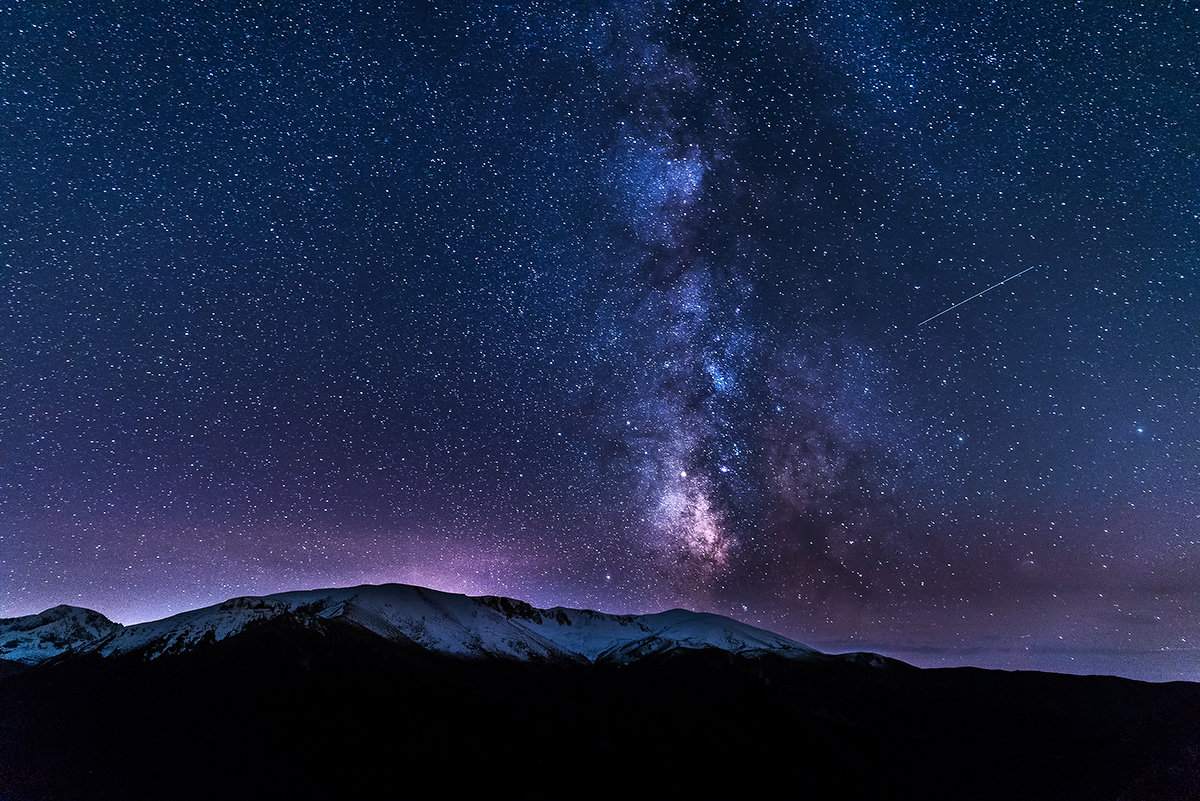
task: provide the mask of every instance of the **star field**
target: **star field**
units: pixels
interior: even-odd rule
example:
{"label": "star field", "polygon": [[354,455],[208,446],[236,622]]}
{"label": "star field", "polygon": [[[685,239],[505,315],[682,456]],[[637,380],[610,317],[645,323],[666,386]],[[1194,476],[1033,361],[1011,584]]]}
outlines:
{"label": "star field", "polygon": [[[1200,157],[1196,86],[1200,11],[1185,3],[904,3],[881,0],[703,3],[646,1],[555,4],[151,4],[105,8],[4,6],[0,32],[0,616],[75,602],[129,623],[247,594],[388,580],[612,611],[646,612],[677,606],[720,612],[829,650],[873,649],[914,661],[1200,679],[1199,353]],[[1026,273],[922,325],[931,316],[1025,269]]]}

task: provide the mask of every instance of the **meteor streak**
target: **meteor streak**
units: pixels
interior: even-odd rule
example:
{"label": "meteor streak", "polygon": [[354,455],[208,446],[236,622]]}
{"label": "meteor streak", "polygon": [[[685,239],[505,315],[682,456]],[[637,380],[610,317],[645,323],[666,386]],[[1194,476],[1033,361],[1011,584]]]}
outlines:
{"label": "meteor streak", "polygon": [[1038,265],[1034,265],[1011,276],[987,288],[920,322],[918,326],[923,325],[933,320],[942,315],[947,313],[980,296],[1014,279],[1035,268]]}

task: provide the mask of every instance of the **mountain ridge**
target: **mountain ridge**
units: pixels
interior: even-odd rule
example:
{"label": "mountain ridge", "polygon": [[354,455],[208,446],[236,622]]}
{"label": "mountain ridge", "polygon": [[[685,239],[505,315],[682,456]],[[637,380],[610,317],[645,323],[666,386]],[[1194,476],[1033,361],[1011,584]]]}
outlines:
{"label": "mountain ridge", "polygon": [[28,665],[35,665],[69,652],[84,650],[124,628],[97,611],[71,605],[61,604],[36,614],[0,619],[0,659]]}
{"label": "mountain ridge", "polygon": [[103,657],[137,653],[147,658],[186,651],[202,642],[223,640],[259,622],[287,615],[305,624],[321,619],[344,618],[387,640],[409,642],[438,653],[469,658],[497,658],[582,662],[624,662],[671,650],[712,648],[742,655],[771,653],[797,659],[819,656],[820,652],[780,635],[717,614],[677,609],[648,614],[616,614],[559,606],[544,609],[520,600],[496,595],[472,596],[395,583],[281,592],[263,596],[242,596],[148,622],[121,626],[93,610],[63,606],[21,618],[0,619],[0,658],[32,665],[69,653],[95,653]]}
{"label": "mountain ridge", "polygon": [[[960,669],[922,669],[871,654],[828,655],[722,616],[674,610],[649,615],[617,615],[558,607],[545,609],[495,595],[473,598],[404,585],[360,586],[236,598],[145,624],[120,627],[34,665],[0,677],[0,797],[7,801],[85,798],[101,801],[155,799],[393,797],[415,777],[431,779],[456,795],[491,795],[501,786],[519,788],[530,797],[614,795],[635,786],[645,794],[697,798],[777,794],[779,787],[801,787],[817,797],[1093,801],[1192,801],[1200,796],[1200,683],[1154,684],[1113,677]],[[27,634],[44,625],[90,619],[86,610],[64,607],[2,622]]]}

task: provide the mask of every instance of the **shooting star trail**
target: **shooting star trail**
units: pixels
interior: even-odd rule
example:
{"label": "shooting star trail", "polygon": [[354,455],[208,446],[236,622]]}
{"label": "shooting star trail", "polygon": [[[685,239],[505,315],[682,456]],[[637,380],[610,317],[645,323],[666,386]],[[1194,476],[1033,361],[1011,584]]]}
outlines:
{"label": "shooting star trail", "polygon": [[1039,265],[1034,265],[1011,276],[983,290],[924,320],[916,325],[920,326],[933,320],[994,289],[1016,278],[1033,269]]}

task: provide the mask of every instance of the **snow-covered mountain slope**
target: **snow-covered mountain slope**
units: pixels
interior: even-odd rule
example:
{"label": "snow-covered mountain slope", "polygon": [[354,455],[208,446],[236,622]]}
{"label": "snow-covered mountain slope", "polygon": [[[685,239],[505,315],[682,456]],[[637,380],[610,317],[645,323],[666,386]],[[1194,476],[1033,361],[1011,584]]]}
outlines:
{"label": "snow-covered mountain slope", "polygon": [[770,651],[795,656],[818,653],[782,636],[718,615],[677,609],[649,615],[617,615],[558,607],[542,610],[507,598],[483,597],[476,600],[504,613],[524,627],[555,643],[557,647],[589,661],[622,661],[676,648],[716,648],[736,653],[748,653]]}
{"label": "snow-covered mountain slope", "polygon": [[83,650],[121,629],[121,625],[92,610],[66,605],[61,605],[38,614],[13,618],[0,619],[0,659],[30,664],[36,664],[71,650]]}
{"label": "snow-covered mountain slope", "polygon": [[673,649],[716,648],[739,654],[774,653],[799,659],[819,653],[791,640],[717,615],[676,610],[650,615],[616,615],[564,608],[538,609],[518,600],[494,597],[470,597],[406,585],[392,584],[282,593],[265,597],[241,598],[147,623],[128,626],[92,647],[104,656],[137,652],[149,657],[184,651],[200,643],[224,639],[258,622],[286,615],[302,623],[340,617],[391,641],[410,643],[441,653],[461,656],[592,662],[624,662]]}

